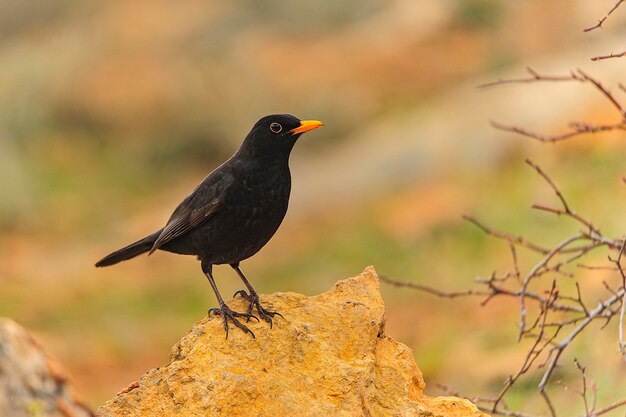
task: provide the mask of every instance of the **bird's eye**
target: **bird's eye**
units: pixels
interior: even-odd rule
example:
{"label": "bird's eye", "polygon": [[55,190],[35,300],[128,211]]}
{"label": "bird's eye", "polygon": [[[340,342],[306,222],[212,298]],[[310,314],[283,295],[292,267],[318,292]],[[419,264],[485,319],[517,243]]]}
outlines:
{"label": "bird's eye", "polygon": [[280,133],[282,130],[283,129],[281,124],[274,122],[273,121],[270,125],[270,130],[274,133]]}

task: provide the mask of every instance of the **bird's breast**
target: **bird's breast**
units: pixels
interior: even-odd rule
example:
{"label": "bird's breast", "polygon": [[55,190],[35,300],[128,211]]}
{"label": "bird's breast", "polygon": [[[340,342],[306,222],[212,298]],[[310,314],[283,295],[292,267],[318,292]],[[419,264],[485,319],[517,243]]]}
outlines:
{"label": "bird's breast", "polygon": [[248,258],[258,251],[267,243],[277,230],[286,214],[289,200],[290,188],[290,178],[288,173],[276,174],[272,172],[263,174],[243,176],[238,179],[238,183],[233,190],[220,212],[204,227],[202,232],[203,247],[208,249],[204,257],[214,263],[232,263]]}
{"label": "bird's breast", "polygon": [[249,175],[241,179],[241,185],[239,195],[236,199],[242,210],[248,209],[248,215],[254,218],[264,218],[277,216],[282,212],[283,217],[287,209],[291,187],[290,174],[288,170],[270,170],[267,172],[260,172],[255,175]]}

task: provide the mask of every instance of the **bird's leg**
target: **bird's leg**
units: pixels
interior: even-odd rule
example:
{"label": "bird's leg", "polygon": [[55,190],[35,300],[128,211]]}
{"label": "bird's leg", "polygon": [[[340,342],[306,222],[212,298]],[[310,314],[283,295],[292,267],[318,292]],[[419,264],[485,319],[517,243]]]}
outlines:
{"label": "bird's leg", "polygon": [[267,310],[260,305],[259,295],[247,279],[239,267],[239,263],[235,263],[230,265],[237,273],[248,289],[249,293],[244,290],[239,290],[233,296],[240,295],[250,303],[247,312],[249,315],[255,306],[258,311],[260,316],[260,317],[269,323],[271,328],[273,323],[272,318],[277,315],[284,319],[284,317],[279,313],[275,311]]}
{"label": "bird's leg", "polygon": [[208,315],[217,314],[222,316],[224,328],[226,333],[226,338],[228,338],[229,329],[228,320],[230,319],[236,327],[242,329],[245,333],[249,333],[254,339],[255,337],[254,333],[246,326],[237,320],[237,317],[245,317],[248,322],[250,318],[255,318],[258,322],[258,318],[253,315],[249,312],[245,313],[239,313],[232,310],[225,303],[219,291],[212,275],[212,265],[204,261],[201,262],[202,269],[210,283],[217,298],[219,304],[219,308],[212,308],[208,310]]}

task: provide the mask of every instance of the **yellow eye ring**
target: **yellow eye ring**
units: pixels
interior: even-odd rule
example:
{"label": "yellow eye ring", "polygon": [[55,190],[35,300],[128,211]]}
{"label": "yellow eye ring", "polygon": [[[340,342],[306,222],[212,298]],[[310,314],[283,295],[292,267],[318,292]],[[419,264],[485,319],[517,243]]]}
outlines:
{"label": "yellow eye ring", "polygon": [[270,127],[270,129],[273,133],[277,134],[281,132],[283,128],[282,125],[276,122],[272,122],[269,127]]}

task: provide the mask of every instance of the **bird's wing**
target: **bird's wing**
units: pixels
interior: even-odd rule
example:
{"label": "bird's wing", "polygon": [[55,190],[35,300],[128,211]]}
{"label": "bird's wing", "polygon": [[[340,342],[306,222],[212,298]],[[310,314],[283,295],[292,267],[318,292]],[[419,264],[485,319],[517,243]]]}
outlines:
{"label": "bird's wing", "polygon": [[231,175],[215,172],[207,177],[174,211],[163,230],[154,243],[149,253],[150,254],[165,244],[183,235],[201,225],[222,209],[223,205],[224,196],[233,179]]}

